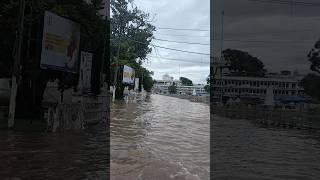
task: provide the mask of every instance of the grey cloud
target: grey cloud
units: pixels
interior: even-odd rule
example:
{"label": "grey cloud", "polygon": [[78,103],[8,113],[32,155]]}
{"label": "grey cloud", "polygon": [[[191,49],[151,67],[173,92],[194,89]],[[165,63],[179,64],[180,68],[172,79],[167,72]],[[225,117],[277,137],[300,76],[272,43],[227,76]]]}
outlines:
{"label": "grey cloud", "polygon": [[[163,27],[195,29],[210,29],[210,5],[209,7],[210,0],[174,0],[176,1],[168,0],[155,1],[153,0],[136,0],[135,4],[142,9],[151,15],[155,15],[155,21],[152,23],[157,27]],[[179,76],[179,65],[180,67],[180,75],[187,77],[196,82],[200,82],[205,83],[210,70],[209,68],[209,64],[184,62],[161,59],[158,59],[153,57],[149,57],[150,62],[143,66],[155,72],[154,79],[161,79],[163,74],[166,72],[177,79]],[[166,30],[158,29],[155,33],[156,38],[174,41],[210,43],[209,31],[205,32],[179,31]],[[155,48],[158,50],[152,52],[150,56],[159,56],[169,58],[183,59],[187,61],[201,61],[210,62],[210,56],[197,55],[174,51],[159,48]],[[156,45],[166,47],[190,51],[208,53],[210,52],[210,46],[192,45],[160,41],[154,40],[152,43]],[[188,35],[186,36],[167,36],[161,34],[182,35]],[[193,36],[209,36],[207,37],[195,37]]]}
{"label": "grey cloud", "polygon": [[[229,48],[237,49],[246,51],[259,58],[264,62],[269,71],[277,71],[285,69],[292,70],[297,69],[302,72],[307,73],[310,65],[307,59],[307,54],[314,44],[314,43],[320,36],[319,32],[320,28],[319,20],[320,14],[317,8],[311,7],[295,7],[291,17],[290,10],[290,6],[286,5],[278,5],[250,2],[247,0],[239,0],[237,1],[225,0],[224,9],[225,9],[224,26],[224,49]],[[213,10],[214,17],[213,30],[212,34],[216,40],[212,41],[212,50],[215,54],[215,56],[219,56],[220,47],[221,25],[221,12],[222,10],[221,1],[216,1],[217,3]],[[228,40],[240,40],[238,41],[226,41]]]}

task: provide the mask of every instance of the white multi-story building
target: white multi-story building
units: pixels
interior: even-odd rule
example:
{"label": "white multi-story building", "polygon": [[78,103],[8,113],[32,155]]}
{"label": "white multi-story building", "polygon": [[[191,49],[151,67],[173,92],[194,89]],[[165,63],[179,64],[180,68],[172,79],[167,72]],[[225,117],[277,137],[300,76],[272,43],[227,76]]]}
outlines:
{"label": "white multi-story building", "polygon": [[183,85],[177,86],[177,94],[188,94],[190,95],[195,93],[197,95],[204,95],[208,94],[205,89],[205,85],[199,84],[191,86],[181,86]]}
{"label": "white multi-story building", "polygon": [[240,97],[256,97],[264,100],[267,93],[267,89],[273,90],[274,98],[281,97],[296,97],[304,95],[304,89],[300,85],[300,81],[304,77],[296,74],[292,75],[285,75],[273,74],[275,75],[270,75],[266,77],[254,77],[228,76],[225,75],[221,77],[217,77],[213,82],[213,90],[212,94],[214,98],[218,98],[222,96],[231,98]]}
{"label": "white multi-story building", "polygon": [[203,95],[208,94],[205,90],[204,86],[206,85],[199,84],[191,86],[183,86],[179,80],[174,80],[173,77],[171,77],[167,75],[165,75],[164,77],[163,75],[163,80],[156,80],[156,81],[153,86],[153,92],[163,94],[169,94],[169,92],[168,88],[173,85],[175,85],[177,88],[177,94],[188,94],[190,95],[196,93],[196,95]]}

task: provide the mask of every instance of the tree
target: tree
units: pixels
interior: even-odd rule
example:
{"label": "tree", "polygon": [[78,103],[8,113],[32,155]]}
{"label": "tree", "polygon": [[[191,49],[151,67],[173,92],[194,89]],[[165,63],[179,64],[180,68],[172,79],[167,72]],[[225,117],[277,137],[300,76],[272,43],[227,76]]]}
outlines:
{"label": "tree", "polygon": [[143,86],[145,91],[150,92],[151,92],[152,86],[153,88],[154,81],[150,75],[153,75],[153,72],[151,72],[145,69],[145,72],[143,76]]}
{"label": "tree", "polygon": [[260,77],[265,75],[266,71],[264,68],[264,66],[263,62],[258,59],[258,58],[251,55],[247,52],[242,51],[233,49],[227,49],[223,51],[223,55],[225,60],[229,65],[229,70],[239,74],[243,74],[249,76],[256,76]]}
{"label": "tree", "polygon": [[310,69],[315,72],[320,73],[320,40],[318,40],[315,44],[311,51],[309,52],[308,57],[310,59],[307,59],[311,62]]}
{"label": "tree", "polygon": [[318,98],[316,99],[320,100],[320,76],[315,74],[308,74],[302,79],[301,84],[304,89],[305,93],[311,96],[311,97]]}
{"label": "tree", "polygon": [[193,86],[193,82],[189,79],[185,77],[180,77],[181,84],[185,86]]}
{"label": "tree", "polygon": [[[78,81],[78,74],[65,73],[49,70],[44,71],[39,68],[40,60],[42,37],[43,13],[46,9],[58,15],[79,23],[81,28],[81,35],[80,50],[93,52],[92,79],[92,90],[95,94],[99,94],[100,84],[100,73],[103,68],[106,73],[108,64],[108,53],[103,57],[103,51],[109,52],[108,47],[104,46],[104,38],[106,34],[106,24],[103,18],[98,13],[103,7],[102,0],[94,0],[89,4],[84,1],[74,0],[28,0],[26,3],[25,14],[24,33],[22,59],[22,78],[18,89],[17,100],[17,114],[22,115],[24,112],[30,115],[40,115],[42,98],[46,85],[49,80],[59,79],[62,83],[60,83],[60,88],[65,89],[75,87]],[[12,0],[0,3],[0,37],[3,41],[0,42],[0,77],[9,77],[12,71],[14,47],[16,27],[18,19],[17,13],[19,9],[19,0]],[[102,67],[102,59],[107,60]],[[6,68],[6,72],[1,70]]]}
{"label": "tree", "polygon": [[204,87],[206,92],[209,93],[210,93],[210,76],[209,74],[206,80],[207,80],[207,83]]}
{"label": "tree", "polygon": [[168,87],[168,89],[169,93],[172,94],[176,94],[177,92],[177,88],[175,84],[174,84]]}
{"label": "tree", "polygon": [[[320,76],[316,74],[309,74],[305,76],[301,82],[302,87],[304,88],[305,93],[312,97],[316,98],[316,99],[320,100]],[[320,73],[320,40],[318,40],[315,44],[311,51],[310,51],[308,55],[308,59],[311,63],[310,68],[311,70],[317,73]]]}
{"label": "tree", "polygon": [[[151,78],[152,73],[148,71],[142,67],[143,62],[147,61],[147,54],[151,53],[152,49],[150,46],[150,44],[153,38],[153,31],[155,31],[155,27],[151,24],[150,15],[140,10],[136,7],[134,7],[132,3],[127,0],[111,0],[111,11],[112,9],[111,25],[112,29],[111,30],[111,72],[113,77],[116,70],[116,66],[127,65],[135,69],[137,78],[144,79],[143,83],[147,83],[149,84],[144,84],[144,88],[150,90],[153,84]],[[123,93],[119,92],[116,98],[118,99],[122,98],[122,94]],[[117,85],[122,86],[120,79],[121,78],[117,78]],[[132,6],[128,7],[130,2]],[[123,87],[118,90],[124,89]]]}

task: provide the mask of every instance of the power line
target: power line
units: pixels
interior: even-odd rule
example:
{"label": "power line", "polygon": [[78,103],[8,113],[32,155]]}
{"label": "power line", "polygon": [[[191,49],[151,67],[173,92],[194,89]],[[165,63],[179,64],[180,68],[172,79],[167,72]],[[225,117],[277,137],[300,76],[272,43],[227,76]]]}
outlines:
{"label": "power line", "polygon": [[160,41],[171,42],[185,44],[200,45],[209,46],[210,44],[199,43],[193,42],[189,42],[175,41],[162,39],[154,38],[156,40]]}
{"label": "power line", "polygon": [[201,37],[209,37],[209,35],[202,35],[196,36],[198,35],[193,35],[179,34],[168,34],[156,33],[156,35],[170,36],[185,37],[198,37],[196,38]]}
{"label": "power line", "polygon": [[[169,50],[181,52],[193,54],[204,55],[210,56],[210,54],[206,53],[199,52],[189,51],[178,49],[165,47],[156,45],[150,43],[151,46],[160,48]],[[148,45],[150,45],[142,42],[141,42],[129,39],[127,40],[141,44]]]}
{"label": "power line", "polygon": [[[257,35],[266,34],[264,35],[276,34],[278,35],[284,33],[286,34],[291,33],[301,33],[303,32],[308,33],[312,32],[317,33],[316,30],[317,29],[303,29],[301,30],[293,30],[277,31],[268,31],[252,32],[245,32],[241,33],[241,35],[245,34],[252,35]],[[216,37],[218,37],[221,35],[215,34]],[[227,32],[226,34],[228,34]]]}
{"label": "power line", "polygon": [[177,28],[162,27],[156,29],[163,30],[168,30],[183,31],[211,31],[207,29],[191,29]]}
{"label": "power line", "polygon": [[[229,42],[236,42],[253,43],[307,43],[314,42],[317,40],[288,40],[284,41],[278,40],[247,40],[231,39],[224,39],[224,41]],[[216,41],[221,40],[219,39],[210,39]]]}
{"label": "power line", "polygon": [[304,6],[314,7],[315,6],[320,6],[320,3],[310,2],[297,1],[289,0],[249,0],[247,1],[256,2],[267,3],[276,4],[287,5]]}
{"label": "power line", "polygon": [[210,62],[201,61],[197,61],[182,59],[171,58],[167,58],[156,56],[150,56],[149,54],[149,57],[151,57],[155,58],[168,60],[177,61],[183,62],[194,63],[195,63],[210,64]]}

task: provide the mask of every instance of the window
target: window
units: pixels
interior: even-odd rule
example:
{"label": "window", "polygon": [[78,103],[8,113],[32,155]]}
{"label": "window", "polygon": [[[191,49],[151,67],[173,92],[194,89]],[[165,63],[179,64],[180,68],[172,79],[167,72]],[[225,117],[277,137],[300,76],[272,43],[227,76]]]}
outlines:
{"label": "window", "polygon": [[292,88],[296,88],[296,83],[292,83]]}

